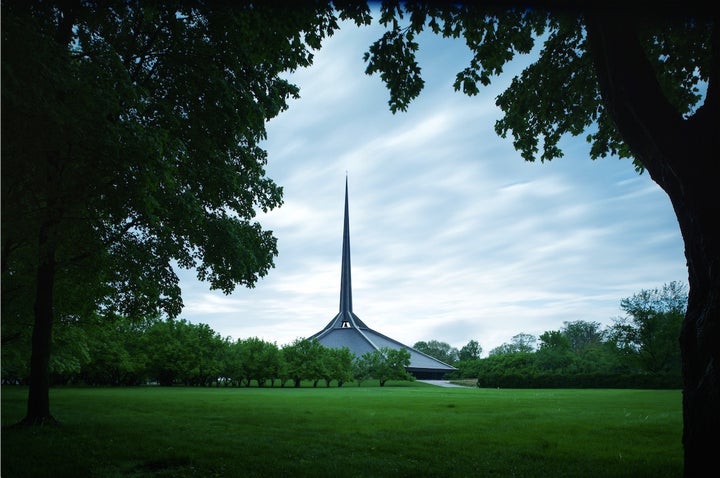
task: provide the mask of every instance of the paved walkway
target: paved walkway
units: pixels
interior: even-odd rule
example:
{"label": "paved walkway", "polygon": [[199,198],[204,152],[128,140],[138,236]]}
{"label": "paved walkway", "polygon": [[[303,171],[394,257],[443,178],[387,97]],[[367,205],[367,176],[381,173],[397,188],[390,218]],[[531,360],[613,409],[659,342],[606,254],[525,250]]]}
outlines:
{"label": "paved walkway", "polygon": [[443,387],[451,387],[468,388],[466,386],[451,383],[450,381],[444,380],[417,380],[420,382]]}

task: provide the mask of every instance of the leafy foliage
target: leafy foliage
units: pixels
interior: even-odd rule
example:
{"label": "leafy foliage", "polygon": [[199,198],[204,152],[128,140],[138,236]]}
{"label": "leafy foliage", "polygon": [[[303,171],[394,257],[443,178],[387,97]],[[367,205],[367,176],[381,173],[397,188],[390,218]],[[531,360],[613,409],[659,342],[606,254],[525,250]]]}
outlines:
{"label": "leafy foliage", "polygon": [[[389,380],[412,380],[406,371],[409,361],[408,350],[376,350],[356,357],[346,348],[325,348],[315,339],[298,338],[292,343],[281,347],[256,337],[234,341],[221,337],[206,324],[194,324],[181,320],[163,320],[152,318],[141,322],[122,317],[112,320],[98,319],[77,324],[63,324],[56,328],[56,339],[69,344],[56,349],[50,361],[54,383],[83,383],[91,385],[132,385],[155,383],[167,386],[179,384],[198,386],[275,386],[276,379],[282,387],[288,382],[298,387],[309,380],[316,388],[322,379],[328,388],[333,381],[339,387],[353,380],[360,386],[371,378],[383,384]],[[457,370],[450,376],[460,379],[475,378],[480,387],[632,387],[673,388],[679,386],[680,376],[677,339],[677,328],[687,301],[684,284],[672,282],[657,289],[642,291],[619,302],[628,315],[603,330],[597,322],[567,321],[560,330],[549,330],[540,335],[537,351],[530,346],[535,338],[529,334],[516,334],[510,343],[493,349],[487,358],[480,358],[478,343],[472,339],[464,349],[471,348],[479,354],[454,363]],[[17,351],[18,344],[13,343],[3,347],[3,383],[28,383],[27,358]],[[442,344],[435,339],[418,344]]]}
{"label": "leafy foliage", "polygon": [[[3,161],[2,204],[2,320],[35,327],[28,422],[51,419],[47,386],[53,321],[98,315],[138,318],[163,314],[171,318],[179,316],[183,306],[176,267],[191,269],[212,288],[229,294],[237,285],[251,287],[273,267],[277,239],[253,220],[257,212],[270,210],[282,204],[282,189],[265,176],[266,152],[259,146],[266,136],[265,123],[287,108],[287,99],[298,97],[298,90],[282,74],[312,64],[313,52],[338,26],[333,6],[325,3],[288,9],[273,3],[225,5],[209,3],[114,1],[100,3],[82,2],[7,1],[2,3],[2,139]],[[344,1],[347,9],[340,17],[367,22],[366,6]],[[176,379],[173,365],[160,363],[164,382]]]}
{"label": "leafy foliage", "polygon": [[482,353],[482,348],[478,342],[474,340],[470,340],[467,344],[460,349],[459,354],[459,360],[472,360],[479,359]]}
{"label": "leafy foliage", "polygon": [[380,350],[374,350],[367,352],[357,359],[357,363],[354,369],[354,373],[359,386],[361,381],[367,378],[373,378],[378,379],[381,387],[385,385],[388,380],[413,380],[413,377],[406,371],[406,367],[410,365],[410,353],[406,348],[396,349],[391,349],[383,346]]}
{"label": "leafy foliage", "polygon": [[671,282],[659,288],[642,291],[621,301],[621,309],[628,315],[616,319],[610,333],[616,344],[630,362],[649,372],[680,372],[680,357],[678,339],[687,305],[687,288],[679,282]]}
{"label": "leafy foliage", "polygon": [[[513,135],[513,144],[525,160],[549,161],[564,155],[559,145],[563,135],[585,135],[591,146],[590,154],[593,159],[613,154],[623,158],[633,156],[621,137],[600,94],[596,73],[585,30],[585,19],[579,10],[463,3],[441,5],[413,2],[382,2],[380,20],[389,29],[369,49],[364,58],[367,63],[366,74],[379,74],[390,93],[389,106],[392,112],[405,111],[422,90],[424,83],[415,55],[418,49],[417,36],[426,30],[446,38],[461,38],[472,54],[469,65],[457,74],[454,89],[470,96],[477,95],[480,86],[488,86],[494,77],[502,74],[504,65],[520,54],[537,53],[537,60],[527,67],[495,101],[505,115],[496,122],[495,130],[502,138]],[[703,99],[703,86],[710,76],[711,21],[679,17],[663,21],[645,22],[640,30],[642,44],[656,72],[663,91],[680,113],[687,114],[695,110]],[[636,158],[635,167],[641,171],[644,167]]]}
{"label": "leafy foliage", "polygon": [[432,340],[428,341],[422,341],[416,342],[413,346],[413,348],[447,364],[452,365],[456,363],[459,359],[459,353],[457,349],[449,345],[448,343],[436,340]]}
{"label": "leafy foliage", "polygon": [[489,352],[489,356],[519,353],[530,353],[534,351],[537,338],[531,334],[521,333],[512,337],[512,338],[510,343],[505,343],[493,349]]}

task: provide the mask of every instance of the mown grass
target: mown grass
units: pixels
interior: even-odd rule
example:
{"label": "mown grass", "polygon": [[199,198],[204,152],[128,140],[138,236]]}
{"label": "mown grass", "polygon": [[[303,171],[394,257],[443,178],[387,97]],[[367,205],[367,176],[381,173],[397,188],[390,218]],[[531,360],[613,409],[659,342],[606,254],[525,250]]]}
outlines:
{"label": "mown grass", "polygon": [[679,391],[629,390],[508,390],[465,388],[441,388],[419,383],[408,386],[390,383],[387,387],[280,388],[60,388],[51,390],[52,409],[61,425],[36,429],[7,427],[23,418],[27,389],[15,387],[2,387],[2,477],[269,477],[282,476],[305,477],[677,477],[682,475],[681,395]]}

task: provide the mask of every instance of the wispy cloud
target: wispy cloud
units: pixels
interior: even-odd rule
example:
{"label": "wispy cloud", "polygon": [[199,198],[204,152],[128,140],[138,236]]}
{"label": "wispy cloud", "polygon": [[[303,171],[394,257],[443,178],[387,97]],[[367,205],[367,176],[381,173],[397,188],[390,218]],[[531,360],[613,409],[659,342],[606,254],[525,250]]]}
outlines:
{"label": "wispy cloud", "polygon": [[608,324],[620,313],[619,300],[643,289],[687,278],[679,229],[667,196],[645,175],[637,175],[629,161],[610,158],[590,162],[583,138],[565,140],[565,157],[545,164],[524,162],[509,140],[500,139],[492,128],[499,114],[493,99],[525,60],[506,69],[506,76],[472,99],[452,91],[454,75],[468,59],[462,43],[423,38],[421,63],[427,88],[406,113],[390,114],[387,105],[388,94],[378,78],[365,76],[362,54],[379,33],[351,27],[328,39],[311,68],[290,75],[301,88],[301,99],[268,125],[268,174],[284,188],[284,206],[259,217],[260,222],[277,235],[279,251],[275,268],[252,289],[239,289],[229,296],[209,291],[185,272],[182,277],[186,319],[207,323],[222,335],[237,338],[256,336],[282,344],[318,332],[338,311],[345,174],[349,175],[353,295],[355,312],[372,328],[409,345],[421,340],[438,339],[459,347],[476,339],[486,352],[522,332],[536,335],[561,328],[564,321],[585,320]]}

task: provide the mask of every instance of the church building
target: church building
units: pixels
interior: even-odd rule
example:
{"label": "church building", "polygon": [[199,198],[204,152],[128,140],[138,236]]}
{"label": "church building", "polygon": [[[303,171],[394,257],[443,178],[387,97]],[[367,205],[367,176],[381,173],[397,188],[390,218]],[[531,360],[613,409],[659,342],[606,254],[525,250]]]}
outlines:
{"label": "church building", "polygon": [[339,313],[330,321],[324,329],[309,338],[316,338],[324,347],[337,348],[347,347],[352,353],[360,356],[367,352],[385,347],[393,349],[407,349],[410,353],[410,365],[405,369],[417,379],[442,379],[446,373],[456,370],[455,368],[434,358],[370,328],[353,312],[352,299],[350,247],[348,193],[348,184],[346,176],[342,257]]}

